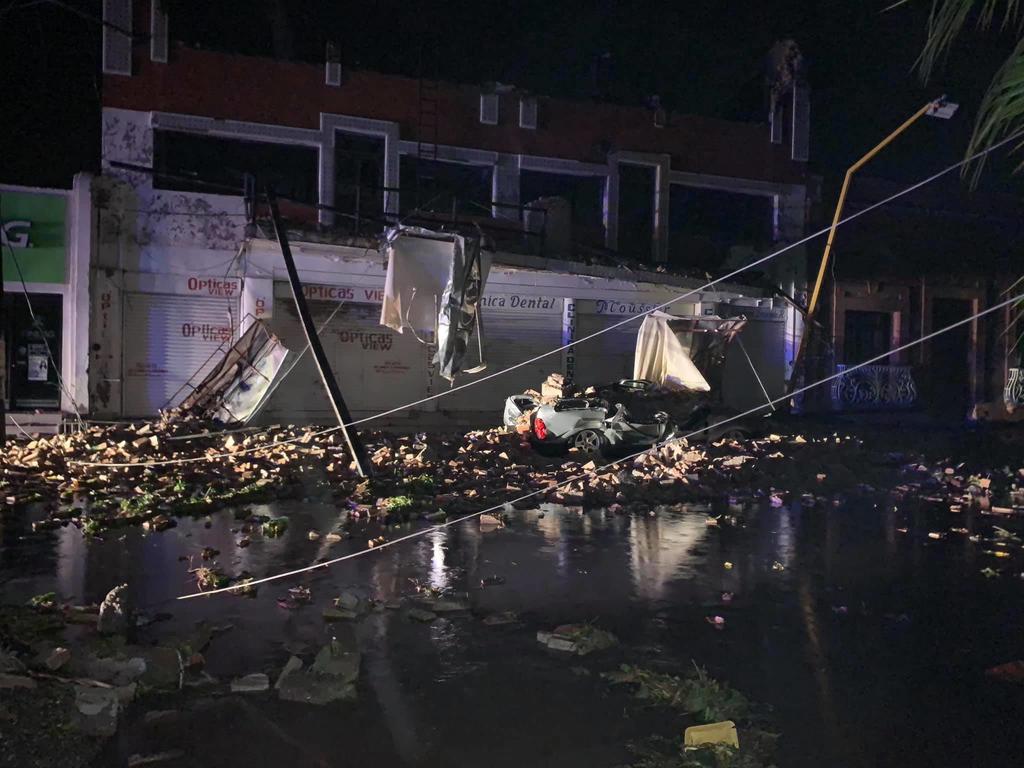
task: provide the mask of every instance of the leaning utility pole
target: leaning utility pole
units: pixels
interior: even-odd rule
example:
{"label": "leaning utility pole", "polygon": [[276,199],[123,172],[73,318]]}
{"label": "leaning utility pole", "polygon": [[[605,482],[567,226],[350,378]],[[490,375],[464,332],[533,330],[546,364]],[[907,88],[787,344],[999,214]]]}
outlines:
{"label": "leaning utility pole", "polygon": [[834,242],[836,231],[841,221],[843,211],[853,175],[917,121],[926,115],[941,119],[948,119],[958,110],[958,104],[950,103],[944,95],[925,104],[861,158],[847,169],[841,188],[814,285],[806,311],[804,327],[799,341],[787,392],[792,393],[800,386],[812,335],[817,330],[821,330],[821,324],[814,321]]}
{"label": "leaning utility pole", "polygon": [[317,331],[311,317],[291,251],[287,235],[281,221],[276,199],[272,191],[268,188],[267,197],[275,233],[278,240],[285,263],[293,296],[301,323],[328,396],[360,477],[369,477],[372,473],[372,465],[366,454],[357,432],[347,428],[352,419],[319,339]]}

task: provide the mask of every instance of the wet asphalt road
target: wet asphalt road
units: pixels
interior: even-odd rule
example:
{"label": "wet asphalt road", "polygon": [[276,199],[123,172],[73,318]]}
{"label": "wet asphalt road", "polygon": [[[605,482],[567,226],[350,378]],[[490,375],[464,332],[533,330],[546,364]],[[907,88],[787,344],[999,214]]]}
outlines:
{"label": "wet asphalt road", "polygon": [[[190,694],[183,721],[157,728],[141,726],[143,710],[186,706],[178,696],[149,699],[134,709],[96,765],[124,765],[128,755],[183,749],[181,764],[212,766],[491,766],[615,766],[629,763],[628,743],[652,734],[678,738],[681,720],[667,712],[640,707],[626,689],[609,687],[598,674],[626,662],[682,673],[696,662],[771,710],[771,726],[781,734],[778,766],[998,766],[1019,764],[1024,747],[1024,688],[989,680],[982,673],[995,664],[1024,657],[1024,581],[1019,553],[998,563],[962,533],[933,541],[926,534],[959,526],[984,534],[995,524],[1017,530],[1017,522],[860,497],[836,505],[732,508],[744,522],[737,528],[708,527],[706,507],[668,507],[649,517],[612,516],[551,506],[513,514],[510,528],[483,533],[474,520],[292,581],[265,585],[253,600],[227,595],[179,603],[169,599],[195,590],[186,559],[208,545],[222,551],[218,561],[226,574],[276,572],[364,546],[374,529],[333,547],[307,538],[307,531],[333,529],[338,510],[310,504],[278,504],[253,511],[291,517],[286,535],[237,548],[236,522],[228,511],[160,533],[121,529],[100,540],[87,540],[73,527],[37,534],[8,519],[0,537],[0,590],[6,603],[51,590],[70,602],[99,601],[110,587],[127,580],[139,604],[174,616],[148,629],[155,639],[181,637],[199,620],[235,625],[206,652],[207,673],[224,679],[261,670],[275,676],[292,651],[314,651],[334,634],[354,632],[364,656],[358,702],[314,707],[277,701],[272,695]],[[324,623],[319,612],[345,587],[387,602],[414,593],[412,581],[469,592],[474,614],[417,624],[398,610],[372,614],[356,625]],[[576,621],[592,621],[620,637],[620,648],[583,660],[556,655],[535,642],[536,630]],[[309,584],[313,604],[288,611],[277,602],[294,583]],[[520,614],[519,624],[484,626],[481,616],[507,609]],[[987,579],[979,572],[988,565],[1007,569],[1001,578]],[[724,616],[726,628],[717,632],[705,619]],[[488,576],[504,577],[503,585],[480,587]]]}

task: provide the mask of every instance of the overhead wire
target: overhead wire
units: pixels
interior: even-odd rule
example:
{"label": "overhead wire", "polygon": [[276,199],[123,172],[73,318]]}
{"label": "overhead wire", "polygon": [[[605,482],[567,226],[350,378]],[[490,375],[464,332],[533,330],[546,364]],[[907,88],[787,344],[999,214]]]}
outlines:
{"label": "overhead wire", "polygon": [[[764,411],[764,404],[682,435],[675,436],[642,450],[500,503],[435,525],[429,526],[400,537],[380,543],[371,548],[349,553],[332,559],[276,574],[246,581],[243,588],[249,589],[268,583],[288,578],[331,566],[344,561],[371,554],[394,545],[430,534],[489,513],[505,510],[508,506],[546,494],[589,477],[602,474],[622,463],[639,458],[677,442],[710,432],[715,429]],[[898,347],[794,390],[793,392],[768,401],[771,406],[847,375],[862,368],[882,361],[890,357],[1005,307],[1024,298],[1022,294],[985,309]],[[185,600],[238,591],[243,585],[236,585],[179,596],[176,600]]]}
{"label": "overhead wire", "polygon": [[[821,229],[707,283],[583,337],[489,374],[443,391],[363,418],[272,443],[277,446],[307,441],[311,438],[329,434],[345,428],[358,426],[438,399],[479,384],[536,362],[614,330],[708,289],[827,233],[832,226]],[[921,188],[949,173],[992,152],[1024,136],[1022,130],[939,171],[881,200],[852,213],[836,222],[834,226],[842,226]],[[166,466],[202,462],[225,458],[232,458],[266,449],[267,445],[258,445],[233,452],[139,462],[92,462],[77,460],[71,461],[74,465],[110,468]]]}

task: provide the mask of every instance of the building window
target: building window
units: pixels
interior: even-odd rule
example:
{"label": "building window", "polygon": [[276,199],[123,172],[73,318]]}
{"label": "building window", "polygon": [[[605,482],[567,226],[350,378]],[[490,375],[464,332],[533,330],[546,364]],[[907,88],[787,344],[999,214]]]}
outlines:
{"label": "building window", "polygon": [[376,233],[383,229],[385,165],[385,139],[380,136],[342,131],[335,131],[335,207],[340,211],[336,221],[340,226],[358,233]]}
{"label": "building window", "polygon": [[619,164],[619,196],[618,249],[620,253],[646,261],[654,258],[654,233],[656,169],[652,167],[628,164]]}
{"label": "building window", "polygon": [[774,201],[772,196],[740,193],[724,190],[709,189],[673,184],[670,189],[669,218],[670,261],[676,264],[713,270],[724,260],[733,246],[745,246],[760,249],[774,242]]}
{"label": "building window", "polygon": [[261,193],[269,184],[278,197],[314,205],[318,200],[318,154],[315,148],[298,145],[263,142],[162,130],[154,130],[154,186],[160,189],[230,195],[229,188],[237,188],[242,195],[245,174],[252,174]]}
{"label": "building window", "polygon": [[892,314],[886,312],[853,310],[847,310],[844,314],[843,362],[848,365],[858,364],[888,352],[891,348],[892,330]]}
{"label": "building window", "polygon": [[445,214],[457,213],[474,216],[490,216],[492,200],[493,167],[432,160],[419,159],[414,155],[403,155],[400,160],[401,213],[417,209]]}
{"label": "building window", "polygon": [[572,238],[574,242],[595,247],[605,247],[605,235],[603,217],[603,207],[605,184],[605,177],[565,174],[525,170],[520,173],[520,201],[525,206],[542,198],[555,197],[563,198],[569,202],[572,215]]}

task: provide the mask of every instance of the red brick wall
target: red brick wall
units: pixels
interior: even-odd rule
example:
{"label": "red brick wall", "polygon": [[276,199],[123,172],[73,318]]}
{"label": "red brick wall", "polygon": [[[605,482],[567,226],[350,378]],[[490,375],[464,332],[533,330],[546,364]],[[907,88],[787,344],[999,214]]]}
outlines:
{"label": "red brick wall", "polygon": [[[804,165],[789,161],[786,145],[771,145],[767,126],[675,114],[666,128],[655,128],[652,114],[647,109],[581,101],[539,98],[537,131],[518,128],[518,97],[502,95],[499,126],[489,126],[478,123],[479,88],[444,84],[440,89],[438,143],[510,153],[519,153],[603,163],[607,149],[671,154],[673,169],[770,181],[797,183],[803,181]],[[342,87],[326,86],[323,66],[198,50],[172,44],[169,64],[150,62],[147,46],[137,46],[132,77],[104,76],[103,106],[146,111],[161,111],[318,129],[321,111],[398,122],[403,139],[415,140],[417,121],[417,81],[412,78],[346,69]]]}

